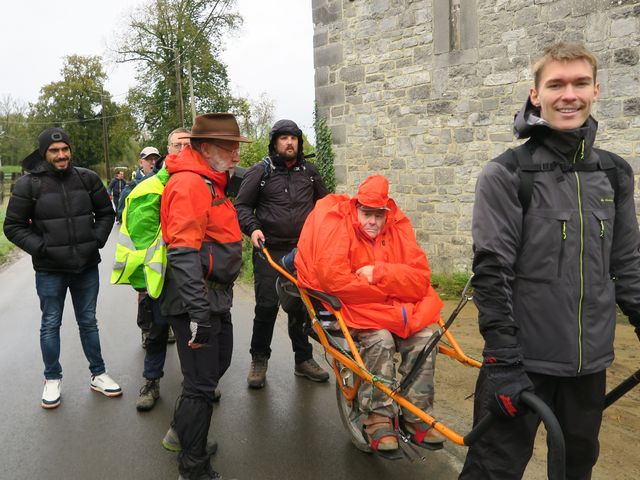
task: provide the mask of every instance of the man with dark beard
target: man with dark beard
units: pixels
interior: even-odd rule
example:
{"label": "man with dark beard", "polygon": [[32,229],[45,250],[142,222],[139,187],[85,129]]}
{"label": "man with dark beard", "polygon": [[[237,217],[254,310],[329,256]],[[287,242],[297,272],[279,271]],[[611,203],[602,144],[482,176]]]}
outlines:
{"label": "man with dark beard", "polygon": [[[247,380],[249,388],[261,388],[265,385],[268,362],[271,352],[270,346],[279,306],[275,285],[277,274],[259,253],[259,241],[264,242],[275,260],[279,260],[296,246],[304,221],[313,208],[317,200],[329,193],[316,167],[304,160],[302,132],[292,120],[279,120],[274,124],[270,134],[269,155],[246,172],[236,200],[236,208],[242,232],[250,237],[254,247],[253,258],[254,282],[256,303],[250,352],[253,358]],[[288,329],[295,357],[295,374],[319,382],[328,381],[329,375],[313,359],[311,345],[303,328],[306,313],[301,303],[298,309],[288,312]]]}

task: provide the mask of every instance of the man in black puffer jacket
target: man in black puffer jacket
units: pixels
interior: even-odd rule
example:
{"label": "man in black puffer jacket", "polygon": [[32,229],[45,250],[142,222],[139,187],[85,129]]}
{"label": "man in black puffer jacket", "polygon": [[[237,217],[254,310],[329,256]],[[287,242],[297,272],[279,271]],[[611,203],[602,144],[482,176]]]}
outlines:
{"label": "man in black puffer jacket", "polygon": [[40,341],[44,365],[45,384],[41,406],[48,409],[57,407],[61,400],[62,367],[59,362],[60,346],[60,328],[67,289],[70,291],[79,328],[81,341],[91,374],[90,388],[108,396],[119,396],[122,392],[119,385],[107,375],[101,352],[98,328],[95,313],[99,286],[98,265],[100,258],[98,250],[104,246],[111,230],[115,215],[106,190],[100,178],[92,170],[71,166],[71,148],[68,134],[60,128],[48,128],[38,136],[38,149],[23,160],[23,168],[29,173],[17,180],[8,205],[3,231],[9,240],[31,255],[36,277],[36,287],[42,311]]}
{"label": "man in black puffer jacket", "polygon": [[[264,242],[273,258],[278,261],[296,246],[304,222],[318,200],[329,193],[316,167],[304,160],[302,132],[292,120],[279,120],[274,124],[270,134],[269,155],[246,172],[235,203],[239,221],[243,233],[250,237],[254,247],[253,258],[255,296],[256,301],[251,348],[252,362],[247,381],[250,388],[262,388],[265,384],[268,359],[271,353],[270,346],[279,306],[275,285],[277,273],[259,253],[259,241]],[[288,312],[289,332],[295,357],[295,374],[320,382],[328,381],[329,375],[312,358],[312,348],[303,329],[305,314],[302,304],[294,311]]]}

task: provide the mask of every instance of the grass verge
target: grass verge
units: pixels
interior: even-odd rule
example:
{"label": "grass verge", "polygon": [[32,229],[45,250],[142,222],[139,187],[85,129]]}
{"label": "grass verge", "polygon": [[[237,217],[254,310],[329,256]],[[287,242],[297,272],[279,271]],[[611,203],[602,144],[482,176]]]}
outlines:
{"label": "grass verge", "polygon": [[[2,230],[0,230],[0,265],[4,264],[7,261],[9,252],[14,248],[13,244],[7,240]],[[6,207],[0,207],[0,225],[3,225],[5,216]]]}

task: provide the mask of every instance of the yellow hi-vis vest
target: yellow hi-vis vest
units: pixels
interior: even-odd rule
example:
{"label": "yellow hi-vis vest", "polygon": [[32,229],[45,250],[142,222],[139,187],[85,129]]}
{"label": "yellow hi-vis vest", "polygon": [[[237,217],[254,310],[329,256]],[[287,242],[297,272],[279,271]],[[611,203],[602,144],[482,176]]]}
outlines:
{"label": "yellow hi-vis vest", "polygon": [[164,187],[169,176],[165,169],[139,183],[125,199],[125,205],[122,216],[122,222],[116,247],[115,255],[110,284],[128,284],[137,290],[146,289],[151,298],[156,299],[160,296],[163,288],[167,264],[167,248],[162,236],[160,221],[160,202]]}

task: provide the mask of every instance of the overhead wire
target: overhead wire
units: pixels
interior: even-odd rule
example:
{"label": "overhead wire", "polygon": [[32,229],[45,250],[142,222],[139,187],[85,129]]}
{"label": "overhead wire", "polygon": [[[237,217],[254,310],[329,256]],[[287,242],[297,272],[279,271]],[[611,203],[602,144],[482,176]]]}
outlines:
{"label": "overhead wire", "polygon": [[[128,111],[119,114],[104,116],[100,116],[89,119],[73,119],[63,120],[57,119],[46,121],[9,121],[1,122],[7,125],[13,124],[32,125],[48,125],[52,123],[62,124],[75,123],[86,123],[96,121],[102,121],[103,118],[108,119],[128,115]],[[180,60],[184,52],[191,48],[195,43],[198,38],[202,35],[209,26],[216,9],[222,0],[217,0],[206,18],[204,23],[187,45],[171,60],[169,61],[169,65],[173,65]],[[225,1],[219,13],[220,16],[224,15],[226,10],[229,6],[231,2]],[[116,94],[109,94],[110,98],[128,95],[128,92]],[[158,106],[166,102],[160,102],[151,106]],[[115,67],[111,68],[113,72]]]}

